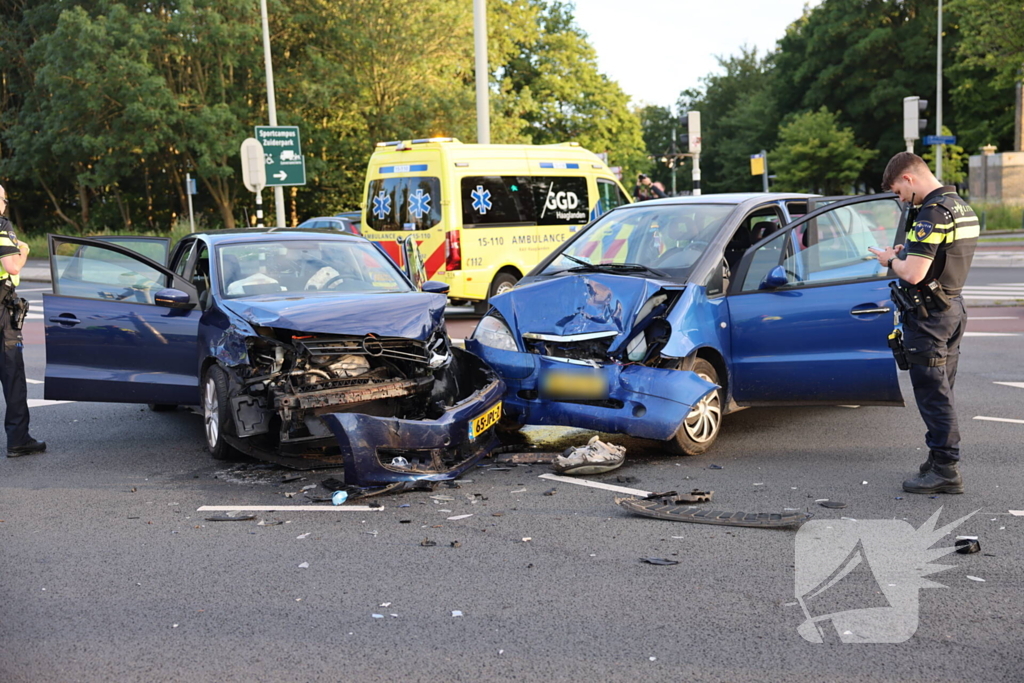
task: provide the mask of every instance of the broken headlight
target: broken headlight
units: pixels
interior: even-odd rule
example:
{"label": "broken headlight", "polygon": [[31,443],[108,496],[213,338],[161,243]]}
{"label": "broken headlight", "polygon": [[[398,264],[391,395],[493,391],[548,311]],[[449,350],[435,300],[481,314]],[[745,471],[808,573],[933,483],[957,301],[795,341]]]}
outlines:
{"label": "broken headlight", "polygon": [[488,315],[481,319],[472,335],[473,339],[486,346],[505,351],[519,351],[516,343],[507,325],[498,316]]}

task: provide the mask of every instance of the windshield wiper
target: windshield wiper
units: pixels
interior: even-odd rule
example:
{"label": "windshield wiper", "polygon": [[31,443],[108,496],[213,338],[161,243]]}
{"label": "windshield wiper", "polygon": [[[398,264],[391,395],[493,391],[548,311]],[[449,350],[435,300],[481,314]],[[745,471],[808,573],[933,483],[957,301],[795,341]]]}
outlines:
{"label": "windshield wiper", "polygon": [[651,273],[660,277],[666,277],[665,273],[656,269],[641,264],[633,263],[586,263],[583,265],[567,269],[570,272],[581,272],[586,271],[609,272],[613,273],[622,272],[646,272]]}

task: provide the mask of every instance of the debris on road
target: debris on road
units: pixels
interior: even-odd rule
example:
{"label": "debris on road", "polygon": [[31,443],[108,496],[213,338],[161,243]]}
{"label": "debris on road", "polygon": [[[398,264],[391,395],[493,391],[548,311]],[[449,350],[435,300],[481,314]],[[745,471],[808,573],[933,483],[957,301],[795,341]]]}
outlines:
{"label": "debris on road", "polygon": [[647,557],[645,558],[640,558],[640,561],[646,563],[654,565],[664,565],[662,566],[676,565],[680,564],[680,561],[663,558]]}
{"label": "debris on road", "polygon": [[333,505],[342,505],[348,498],[348,493],[343,490],[338,490],[333,493],[331,497],[331,501]]}
{"label": "debris on road", "polygon": [[798,512],[764,513],[731,512],[716,510],[707,510],[702,508],[662,502],[660,499],[648,500],[637,498],[616,498],[614,502],[632,513],[643,516],[675,521],[706,524],[762,528],[782,528],[798,526],[812,518],[812,514]]}
{"label": "debris on road", "polygon": [[260,520],[257,524],[257,526],[268,526],[283,525],[285,521],[281,520],[272,521]]}
{"label": "debris on road", "polygon": [[309,568],[309,562],[304,562],[300,564],[299,563],[298,568]]}
{"label": "debris on road", "polygon": [[544,496],[554,496],[557,492],[557,488],[551,488],[543,493]]}
{"label": "debris on road", "polygon": [[827,500],[828,499],[817,502],[822,507],[830,509],[843,509],[847,507],[847,504],[842,502]]}
{"label": "debris on road", "polygon": [[502,453],[495,456],[494,463],[527,464],[551,464],[560,454],[556,452],[533,452],[525,451],[523,452],[516,452]]}
{"label": "debris on road", "polygon": [[429,540],[428,538],[424,538],[423,541],[421,541],[420,545],[424,547],[433,547],[437,546],[437,542],[435,541]]}
{"label": "debris on road", "polygon": [[720,465],[712,464],[708,466],[708,469],[716,470],[720,470],[724,468]]}
{"label": "debris on road", "polygon": [[452,610],[451,612],[451,616],[454,617],[461,617],[463,616],[463,612],[459,610]]}
{"label": "debris on road", "polygon": [[461,542],[460,542],[456,540],[451,542],[450,547],[455,548],[457,548],[461,547]]}
{"label": "debris on road", "polygon": [[971,554],[980,552],[981,549],[978,537],[974,536],[958,536],[955,541],[956,552],[960,554]]}
{"label": "debris on road", "polygon": [[618,468],[623,464],[626,451],[624,447],[603,442],[595,435],[589,441],[586,446],[569,448],[561,455],[555,458],[551,468],[562,474],[573,475],[596,474],[608,472]]}
{"label": "debris on road", "polygon": [[221,521],[246,521],[256,519],[256,514],[240,513],[229,513],[231,512],[221,515],[214,515],[206,517],[206,521],[210,521],[214,522]]}
{"label": "debris on road", "polygon": [[657,500],[661,499],[665,504],[698,503],[710,502],[715,491],[705,491],[698,489],[694,489],[688,494],[679,494],[675,491],[671,491],[662,493],[651,493],[642,499],[644,500]]}
{"label": "debris on road", "polygon": [[986,580],[981,578],[969,575],[967,575],[967,579],[977,582],[985,582]]}
{"label": "debris on road", "polygon": [[474,515],[471,512],[470,514],[466,514],[453,516],[446,518],[450,521],[455,521],[465,519]]}

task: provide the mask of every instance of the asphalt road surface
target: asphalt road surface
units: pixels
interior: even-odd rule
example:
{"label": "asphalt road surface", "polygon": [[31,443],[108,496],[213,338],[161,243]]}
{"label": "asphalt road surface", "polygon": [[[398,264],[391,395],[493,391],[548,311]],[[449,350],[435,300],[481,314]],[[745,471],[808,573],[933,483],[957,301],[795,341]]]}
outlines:
{"label": "asphalt road surface", "polygon": [[[188,411],[152,413],[140,405],[71,403],[34,406],[31,431],[50,445],[46,455],[0,460],[0,681],[445,681],[511,680],[880,681],[1020,681],[1024,666],[1022,541],[1024,498],[1020,461],[1024,427],[1024,307],[973,308],[957,383],[967,494],[933,498],[902,493],[900,483],[923,459],[923,424],[913,408],[831,407],[744,410],[726,418],[723,434],[710,454],[676,458],[649,442],[608,436],[628,449],[627,464],[616,472],[585,478],[646,491],[714,489],[713,509],[769,513],[794,508],[816,515],[802,532],[688,524],[630,516],[615,504],[616,492],[542,479],[546,465],[495,469],[489,461],[454,487],[381,498],[382,511],[359,512],[328,506],[322,511],[259,512],[253,521],[211,522],[199,506],[300,505],[304,488],[329,476],[331,471],[302,472],[300,481],[281,482],[290,472],[250,462],[214,463],[204,449],[200,417]],[[933,545],[949,548],[958,534],[979,537],[981,553],[936,557],[879,542],[883,522],[921,530],[937,512],[939,526],[970,516]],[[795,587],[799,574],[835,551],[816,546],[830,531],[852,529],[864,543],[834,557],[836,586],[816,596]],[[878,621],[840,631],[823,621],[824,643],[807,642],[798,629],[808,616],[882,607]],[[41,306],[36,305],[26,333],[28,377],[44,377]],[[538,428],[529,437],[554,449],[584,443],[590,433]],[[946,587],[918,587],[919,567],[929,559],[948,568],[926,578]],[[1004,269],[1006,278],[979,286],[1024,283],[1019,269]],[[452,321],[453,336],[467,335],[473,320]],[[680,562],[669,567],[642,563],[646,556]],[[845,509],[825,509],[819,499],[845,502]],[[21,288],[37,301],[45,284]],[[42,399],[42,384],[32,383],[29,397]],[[905,397],[912,397],[906,373],[900,373]],[[897,634],[903,642],[870,642]]]}

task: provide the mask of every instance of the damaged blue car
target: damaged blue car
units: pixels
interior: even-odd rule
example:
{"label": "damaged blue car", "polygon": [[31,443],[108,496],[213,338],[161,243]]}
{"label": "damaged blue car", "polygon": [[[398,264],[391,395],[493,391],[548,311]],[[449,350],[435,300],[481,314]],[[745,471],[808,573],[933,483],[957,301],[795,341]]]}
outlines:
{"label": "damaged blue car", "polygon": [[621,206],[584,228],[545,259],[510,292],[495,297],[465,346],[495,369],[507,385],[502,426],[511,429],[527,424],[571,426],[665,441],[680,454],[702,454],[717,440],[725,414],[746,407],[826,404],[903,405],[893,358],[886,342],[894,321],[887,283],[894,278],[867,249],[902,242],[904,211],[893,194],[843,197],[751,193],[672,198]]}
{"label": "damaged blue car", "polygon": [[346,484],[365,485],[456,477],[493,449],[504,384],[480,358],[452,346],[444,326],[447,284],[426,281],[419,290],[379,249],[363,238],[340,233],[273,229],[223,231],[185,236],[167,259],[167,241],[154,238],[83,238],[53,235],[49,237],[53,295],[43,295],[47,359],[45,398],[56,400],[145,403],[155,410],[168,410],[180,405],[200,407],[208,449],[215,458],[228,459],[237,451],[298,469],[343,464]]}

